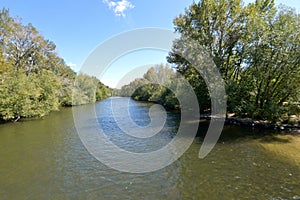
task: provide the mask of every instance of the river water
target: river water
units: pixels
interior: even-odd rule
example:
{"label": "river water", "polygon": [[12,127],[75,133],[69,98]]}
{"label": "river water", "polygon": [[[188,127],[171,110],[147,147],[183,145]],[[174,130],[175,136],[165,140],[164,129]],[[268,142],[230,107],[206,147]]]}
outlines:
{"label": "river water", "polygon": [[[155,172],[135,174],[117,171],[108,167],[97,160],[87,151],[79,138],[75,127],[71,108],[63,108],[58,112],[54,112],[42,119],[14,123],[0,124],[0,199],[116,199],[271,199],[300,199],[300,170],[298,165],[265,149],[261,144],[261,139],[256,135],[264,135],[268,132],[225,126],[220,140],[211,153],[202,160],[197,157],[203,140],[202,136],[206,130],[206,125],[200,124],[198,135],[190,147],[179,159],[169,166]],[[173,113],[168,113],[167,120],[165,127],[155,139],[145,142],[141,139],[133,141],[123,134],[114,122],[110,112],[102,112],[109,109],[110,98],[95,104],[96,114],[103,114],[98,120],[105,125],[106,133],[113,142],[124,149],[135,152],[152,151],[168,143],[175,136],[179,120],[179,114]],[[141,125],[145,125],[149,119],[148,112],[150,104],[130,101],[130,113],[133,120]],[[123,98],[125,104],[128,100],[127,98]],[[86,105],[87,108],[95,105]]]}

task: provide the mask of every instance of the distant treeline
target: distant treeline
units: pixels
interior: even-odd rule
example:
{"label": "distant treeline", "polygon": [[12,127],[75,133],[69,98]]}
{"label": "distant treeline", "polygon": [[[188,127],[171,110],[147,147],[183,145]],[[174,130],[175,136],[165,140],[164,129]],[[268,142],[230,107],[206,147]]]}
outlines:
{"label": "distant treeline", "polygon": [[0,108],[0,120],[5,121],[28,117],[40,117],[46,115],[51,111],[59,109],[59,106],[70,106],[84,104],[103,99],[110,95],[111,90],[94,77],[82,74],[77,75],[65,62],[62,58],[59,57],[55,51],[56,47],[54,43],[44,38],[32,24],[23,25],[20,19],[16,19],[11,17],[8,10],[4,9],[0,13]]}
{"label": "distant treeline", "polygon": [[129,84],[122,87],[120,91],[115,91],[115,94],[122,96],[132,97],[134,100],[141,101],[149,101],[161,104],[170,110],[178,108],[179,104],[178,100],[174,93],[179,89],[179,85],[177,79],[178,74],[168,66],[162,64],[152,67],[144,74],[143,78],[136,79]]}
{"label": "distant treeline", "polygon": [[[244,2],[240,0],[202,0],[197,3],[193,3],[185,12],[174,19],[175,31],[182,36],[178,40],[174,41],[172,50],[167,58],[177,72],[187,79],[196,93],[201,110],[209,112],[211,105],[210,96],[205,81],[193,66],[179,54],[185,52],[189,47],[185,47],[183,41],[188,38],[204,47],[210,55],[219,71],[225,83],[227,99],[227,111],[245,117],[250,117],[254,119],[264,119],[274,121],[290,120],[291,116],[299,115],[300,109],[300,15],[290,8],[282,5],[278,8],[275,7],[274,0],[258,0],[245,6]],[[143,79],[138,79],[121,89],[120,93],[124,95],[131,94],[134,99],[139,100],[156,101],[168,107],[175,107],[178,103],[169,89],[149,82],[148,77],[158,77],[165,71],[170,71],[169,84],[173,85],[171,76],[177,76],[168,69],[160,66],[151,69],[146,73]],[[135,92],[131,93],[132,88],[138,88]]]}

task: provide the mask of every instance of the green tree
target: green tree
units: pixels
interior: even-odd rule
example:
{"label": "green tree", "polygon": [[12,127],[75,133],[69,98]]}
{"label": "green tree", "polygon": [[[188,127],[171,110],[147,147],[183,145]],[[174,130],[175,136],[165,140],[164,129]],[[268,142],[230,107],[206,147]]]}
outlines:
{"label": "green tree", "polygon": [[196,92],[201,108],[210,108],[209,95],[204,80],[189,62],[176,53],[176,52],[185,50],[180,49],[180,42],[185,38],[189,38],[203,46],[210,54],[225,81],[228,98],[228,110],[236,113],[253,117],[273,120],[277,120],[288,113],[297,113],[297,109],[289,110],[292,108],[285,105],[293,105],[293,108],[299,101],[299,71],[299,17],[292,8],[282,7],[277,10],[274,6],[274,0],[258,0],[245,6],[241,0],[202,0],[198,3],[194,3],[182,14],[175,18],[174,22],[175,26],[175,31],[181,34],[181,38],[174,42],[173,48],[168,57],[168,61],[174,64],[177,71],[186,77]]}
{"label": "green tree", "polygon": [[[245,33],[247,16],[246,9],[242,6],[243,4],[241,0],[202,0],[198,3],[193,3],[185,12],[185,14],[181,14],[174,19],[175,31],[186,37],[191,39],[206,47],[215,62],[216,65],[225,80],[232,78],[237,78],[243,61],[242,57],[244,49],[241,40],[245,37]],[[176,44],[174,44],[174,49],[170,54],[168,58],[169,62],[175,63],[178,71],[184,74],[186,68],[190,66],[188,62],[175,53],[176,48]]]}
{"label": "green tree", "polygon": [[99,101],[110,96],[110,89],[99,81],[97,78],[84,74],[79,74],[76,78],[75,84],[74,85],[73,92],[72,105],[80,105],[90,103],[92,103],[96,101]]}
{"label": "green tree", "polygon": [[[53,110],[58,110],[60,105],[69,106],[94,102],[107,97],[110,93],[110,89],[102,84],[99,80],[93,77],[81,74],[77,75],[70,67],[66,65],[63,59],[59,57],[55,51],[56,47],[54,43],[44,38],[32,24],[23,25],[21,20],[10,17],[8,10],[3,9],[0,13],[0,94],[0,120],[16,120],[27,117],[41,117],[46,115]],[[73,96],[76,96],[73,102]]]}
{"label": "green tree", "polygon": [[59,82],[53,73],[46,71],[40,74],[33,74],[32,76],[28,76],[24,73],[12,68],[7,72],[5,76],[5,80],[1,83],[0,92],[0,115],[2,119],[7,120],[23,118],[28,117],[41,117],[47,115],[50,111],[57,110],[59,105],[57,95],[59,88]]}
{"label": "green tree", "polygon": [[292,9],[285,7],[281,7],[279,12],[275,13],[275,9],[271,10],[263,15],[259,12],[260,15],[255,15],[249,18],[249,29],[251,29],[251,37],[249,37],[249,42],[244,46],[247,46],[247,56],[248,54],[247,66],[244,72],[245,76],[251,77],[250,84],[248,82],[249,94],[248,105],[252,105],[247,110],[253,117],[264,118],[275,120],[284,115],[287,111],[286,105],[293,102],[299,102],[299,97],[300,75],[299,53],[300,41],[300,35],[299,31],[300,25],[299,17]]}
{"label": "green tree", "polygon": [[166,108],[173,109],[179,104],[177,98],[171,90],[176,91],[178,82],[176,82],[177,74],[169,65],[165,65],[161,64],[150,68],[143,76],[143,78],[137,79],[133,81],[129,84],[122,87],[120,93],[121,95],[126,96],[130,96],[134,99],[140,101],[149,101],[158,103],[166,107]]}

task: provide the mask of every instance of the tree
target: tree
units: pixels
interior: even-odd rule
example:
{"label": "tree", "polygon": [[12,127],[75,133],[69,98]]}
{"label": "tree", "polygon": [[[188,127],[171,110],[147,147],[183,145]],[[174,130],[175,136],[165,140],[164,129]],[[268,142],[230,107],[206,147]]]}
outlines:
{"label": "tree", "polygon": [[[56,47],[54,43],[44,38],[32,24],[23,25],[21,20],[10,17],[8,10],[3,9],[0,13],[0,93],[0,120],[16,120],[27,117],[41,117],[46,115],[53,110],[58,110],[60,105],[67,106],[89,103],[106,98],[110,94],[110,89],[102,84],[99,80],[93,77],[85,75],[77,75],[70,67],[66,65],[63,59],[59,57],[55,51]],[[73,93],[79,94],[73,99]]]}
{"label": "tree", "polygon": [[177,99],[173,92],[169,89],[176,91],[177,89],[177,84],[176,80],[177,78],[177,74],[169,65],[165,65],[161,64],[150,68],[143,76],[143,78],[137,79],[133,81],[129,84],[122,87],[120,93],[121,95],[126,96],[130,96],[134,99],[140,101],[149,101],[158,103],[170,109],[174,109],[179,104]]}
{"label": "tree", "polygon": [[41,117],[47,115],[50,111],[57,110],[59,105],[57,95],[59,87],[59,83],[57,77],[55,77],[53,73],[46,71],[40,74],[35,74],[27,77],[25,73],[21,73],[15,69],[11,69],[6,72],[5,79],[1,84],[0,91],[0,118],[7,120],[15,119],[16,120],[26,117]]}
{"label": "tree", "polygon": [[76,80],[73,88],[73,92],[72,105],[79,105],[91,103],[102,100],[102,99],[107,98],[110,94],[110,89],[99,81],[97,78],[84,74],[79,74],[76,78]]}
{"label": "tree", "polygon": [[[241,40],[245,37],[246,21],[246,11],[242,4],[242,0],[203,0],[198,3],[194,3],[186,10],[184,16],[182,13],[174,19],[175,31],[197,42],[206,47],[215,62],[216,66],[220,71],[226,81],[232,77],[237,78],[243,61],[241,56],[244,50]],[[176,69],[183,74],[185,70],[190,64],[180,58],[172,51],[168,58],[169,62],[177,64]],[[174,44],[174,48],[176,48],[176,44]]]}
{"label": "tree", "polygon": [[202,0],[198,3],[194,3],[174,20],[175,27],[175,31],[181,34],[181,38],[174,42],[172,51],[169,53],[168,60],[170,63],[175,64],[175,69],[185,77],[193,87],[197,95],[200,107],[209,108],[209,95],[204,81],[199,74],[187,60],[177,54],[178,51],[184,51],[179,48],[183,38],[189,38],[203,46],[210,54],[225,81],[228,99],[228,110],[234,112],[256,118],[260,118],[274,120],[278,119],[288,113],[297,113],[297,108],[292,112],[284,105],[295,105],[299,100],[299,63],[299,16],[292,9],[285,7],[281,7],[278,12],[274,6],[274,0],[258,0],[245,6],[241,0]]}
{"label": "tree", "polygon": [[[287,108],[285,105],[294,102],[299,102],[299,95],[300,75],[300,66],[299,61],[300,55],[299,51],[300,43],[300,35],[299,31],[300,25],[299,17],[292,9],[282,6],[277,14],[274,10],[261,15],[255,15],[251,18],[249,18],[249,29],[251,29],[251,37],[249,37],[249,42],[244,46],[247,46],[247,56],[248,54],[247,66],[244,71],[245,75],[251,77],[251,85],[249,85],[251,90],[251,95],[247,103],[252,107],[248,110],[252,116],[262,118],[277,119],[285,113]],[[258,25],[260,29],[257,28]]]}

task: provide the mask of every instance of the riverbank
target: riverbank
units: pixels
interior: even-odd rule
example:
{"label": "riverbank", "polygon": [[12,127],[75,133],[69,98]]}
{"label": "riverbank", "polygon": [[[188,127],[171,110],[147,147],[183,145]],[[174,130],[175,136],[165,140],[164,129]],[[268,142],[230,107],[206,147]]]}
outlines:
{"label": "riverbank", "polygon": [[[284,131],[295,131],[300,133],[300,121],[299,119],[292,124],[288,123],[280,122],[273,122],[265,120],[256,120],[249,118],[243,118],[232,114],[228,114],[225,120],[225,125],[234,125],[243,127],[263,129],[273,130]],[[211,115],[207,114],[202,114],[201,116],[200,114],[200,119],[210,120],[211,119]]]}
{"label": "riverbank", "polygon": [[[251,128],[252,128],[281,131],[295,131],[299,133],[300,135],[300,116],[293,115],[290,119],[291,120],[279,121],[274,122],[267,120],[259,120],[243,117],[237,116],[233,113],[226,113],[225,125],[234,125],[242,127]],[[144,101],[136,100],[134,101],[142,102],[158,104],[162,105],[167,111],[181,113],[180,106],[175,106],[174,108],[168,107],[168,106],[156,101]],[[209,113],[205,113],[200,115],[200,120],[205,120],[210,121],[212,117]],[[217,118],[219,117],[214,117]]]}

